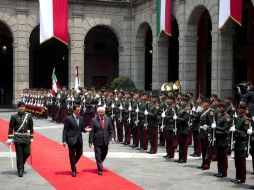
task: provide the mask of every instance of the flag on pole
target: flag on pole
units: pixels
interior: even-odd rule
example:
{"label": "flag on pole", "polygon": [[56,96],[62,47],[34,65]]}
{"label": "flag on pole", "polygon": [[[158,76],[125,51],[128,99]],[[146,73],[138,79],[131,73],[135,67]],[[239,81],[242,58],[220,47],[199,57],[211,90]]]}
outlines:
{"label": "flag on pole", "polygon": [[39,0],[40,8],[40,43],[42,43],[49,39],[53,37],[61,41],[67,45],[68,45],[68,0]]}
{"label": "flag on pole", "polygon": [[162,32],[160,31],[164,31],[166,34],[171,36],[171,0],[157,0],[157,36]]}
{"label": "flag on pole", "polygon": [[80,85],[79,74],[78,69],[78,65],[76,66],[76,70],[75,83],[75,87],[74,88],[78,94],[80,91],[79,89]]}
{"label": "flag on pole", "polygon": [[58,80],[57,82],[57,78],[55,73],[55,69],[54,67],[52,74],[52,78],[51,76],[52,80],[52,91],[51,91],[53,96],[54,95],[56,94],[54,93],[57,93],[59,85]]}
{"label": "flag on pole", "polygon": [[219,11],[219,28],[221,29],[225,24],[230,17],[233,21],[234,21],[241,26],[242,20],[242,0],[220,0]]}

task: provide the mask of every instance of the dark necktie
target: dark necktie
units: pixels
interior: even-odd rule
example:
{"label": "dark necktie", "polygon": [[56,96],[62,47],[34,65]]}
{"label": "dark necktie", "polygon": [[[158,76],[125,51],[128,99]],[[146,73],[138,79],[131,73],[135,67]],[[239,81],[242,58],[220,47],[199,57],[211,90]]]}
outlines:
{"label": "dark necktie", "polygon": [[103,129],[104,127],[104,118],[102,116],[101,121],[101,125]]}

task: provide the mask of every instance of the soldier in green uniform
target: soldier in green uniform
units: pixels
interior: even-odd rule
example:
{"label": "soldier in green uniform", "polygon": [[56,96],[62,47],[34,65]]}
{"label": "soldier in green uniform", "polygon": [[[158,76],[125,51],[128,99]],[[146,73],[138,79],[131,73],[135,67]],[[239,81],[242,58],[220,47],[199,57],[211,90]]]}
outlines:
{"label": "soldier in green uniform", "polygon": [[202,158],[202,163],[200,167],[198,167],[199,169],[206,170],[210,168],[210,160],[211,162],[210,155],[210,142],[208,138],[208,130],[211,125],[211,119],[210,114],[211,108],[209,108],[210,102],[210,100],[208,99],[204,99],[202,105],[203,110],[200,113],[200,138],[201,142]]}
{"label": "soldier in green uniform", "polygon": [[245,118],[246,105],[239,105],[237,112],[238,112],[238,117],[235,118],[235,128],[233,125],[230,130],[230,131],[234,133],[235,141],[234,149],[235,153],[235,160],[236,174],[236,178],[230,181],[237,183],[245,183],[246,177],[246,153],[248,137],[247,132],[249,126],[249,122],[252,120],[249,121],[249,120]]}
{"label": "soldier in green uniform", "polygon": [[166,153],[168,153],[164,156],[163,157],[167,159],[174,158],[175,148],[174,146],[175,142],[175,134],[174,130],[176,126],[175,127],[175,122],[173,119],[174,113],[176,109],[174,104],[175,102],[175,98],[174,96],[170,96],[166,98],[166,108],[164,112],[161,116],[163,118],[164,116],[164,126],[166,127],[162,127],[165,129],[166,139]]}
{"label": "soldier in green uniform", "polygon": [[[167,97],[166,93],[161,93],[160,96],[159,107],[160,105],[159,111],[159,115],[161,115],[166,109],[166,105],[165,101]],[[166,137],[166,133],[165,128],[161,129],[163,128],[159,128],[159,146],[165,146]],[[161,121],[160,124],[161,126]]]}
{"label": "soldier in green uniform", "polygon": [[28,157],[30,156],[30,145],[32,141],[33,137],[33,122],[32,118],[30,114],[25,112],[25,103],[20,101],[17,105],[18,113],[11,116],[9,126],[8,134],[8,138],[7,142],[8,144],[12,144],[14,142],[16,150],[16,155],[17,165],[18,175],[19,177],[23,177],[24,170],[24,166]]}
{"label": "soldier in green uniform", "polygon": [[229,144],[230,139],[229,138],[229,130],[231,126],[231,119],[229,115],[225,112],[227,105],[225,102],[221,102],[219,105],[218,109],[220,113],[219,117],[218,115],[217,125],[215,129],[216,131],[216,139],[217,157],[217,161],[218,173],[214,175],[217,177],[225,177],[227,176],[228,162],[227,152],[227,148]]}
{"label": "soldier in green uniform", "polygon": [[150,145],[151,145],[149,153],[152,154],[153,154],[157,153],[158,145],[158,122],[157,117],[159,113],[159,106],[157,96],[158,95],[154,94],[151,97],[151,102],[148,106],[147,109],[148,113],[147,117],[148,127],[148,132],[150,141]]}
{"label": "soldier in green uniform", "polygon": [[190,111],[187,107],[188,103],[188,99],[185,97],[184,96],[181,100],[181,107],[178,109],[176,118],[172,118],[177,120],[177,130],[179,146],[179,159],[176,161],[179,163],[186,163],[187,161],[188,143],[189,126],[188,125]]}

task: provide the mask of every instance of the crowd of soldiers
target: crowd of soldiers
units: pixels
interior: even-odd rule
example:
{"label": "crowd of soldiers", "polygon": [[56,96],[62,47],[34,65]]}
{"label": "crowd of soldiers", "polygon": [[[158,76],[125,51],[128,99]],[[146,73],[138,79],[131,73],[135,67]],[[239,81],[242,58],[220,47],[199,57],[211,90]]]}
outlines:
{"label": "crowd of soldiers", "polygon": [[[197,168],[204,170],[209,170],[211,161],[217,161],[218,173],[215,174],[216,177],[226,177],[228,168],[228,155],[234,153],[236,172],[236,178],[232,181],[236,183],[245,183],[246,177],[246,158],[250,154],[254,157],[254,136],[252,131],[253,125],[252,110],[249,109],[246,98],[242,98],[237,106],[233,105],[231,97],[227,97],[223,100],[219,99],[214,93],[208,98],[200,95],[196,100],[191,93],[183,94],[179,92],[150,92],[137,90],[133,91],[127,90],[111,90],[103,89],[96,91],[93,89],[80,88],[79,92],[62,87],[58,93],[53,96],[50,91],[29,90],[25,90],[21,97],[25,103],[27,111],[36,117],[47,118],[49,115],[55,121],[60,123],[64,121],[67,115],[71,113],[72,106],[77,103],[81,105],[82,110],[81,114],[84,119],[84,127],[89,126],[91,120],[94,116],[97,108],[102,106],[106,108],[106,115],[111,118],[114,129],[115,141],[139,150],[148,150],[147,153],[156,155],[158,146],[165,146],[165,159],[171,159],[175,157],[175,150],[179,146],[179,158],[175,161],[182,164],[187,162],[188,145],[194,144],[194,153],[190,156],[197,157],[202,157],[201,165]],[[243,97],[245,96],[238,87],[238,96]]]}

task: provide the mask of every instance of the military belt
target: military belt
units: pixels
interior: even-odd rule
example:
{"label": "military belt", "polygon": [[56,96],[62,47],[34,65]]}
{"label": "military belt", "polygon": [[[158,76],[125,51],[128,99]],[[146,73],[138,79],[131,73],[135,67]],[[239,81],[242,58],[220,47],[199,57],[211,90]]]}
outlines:
{"label": "military belt", "polygon": [[27,136],[28,136],[28,133],[23,133],[15,132],[14,134],[18,135]]}

